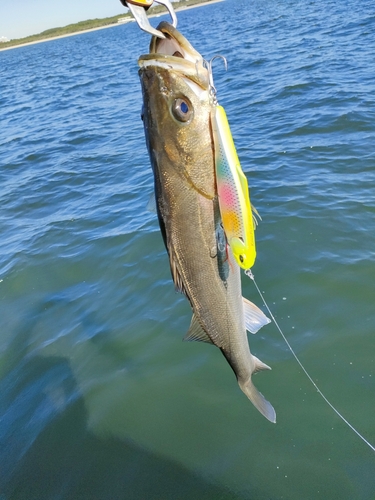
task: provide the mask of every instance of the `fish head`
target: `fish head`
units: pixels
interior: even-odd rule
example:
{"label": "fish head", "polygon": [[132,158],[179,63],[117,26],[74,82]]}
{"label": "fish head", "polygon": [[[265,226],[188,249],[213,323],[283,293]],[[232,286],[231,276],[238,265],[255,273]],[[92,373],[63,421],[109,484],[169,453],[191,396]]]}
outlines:
{"label": "fish head", "polygon": [[[148,93],[152,92],[155,96],[159,94],[167,98],[171,94],[186,93],[190,95],[192,93],[202,101],[208,100],[209,82],[209,74],[204,60],[200,53],[193,48],[186,38],[167,22],[161,22],[157,29],[163,33],[165,37],[164,39],[154,36],[151,40],[149,54],[141,55],[138,61],[140,72],[141,81],[145,80],[144,88]],[[177,111],[177,115],[173,114],[174,118],[185,123],[188,121],[190,116],[183,112],[181,116]]]}
{"label": "fish head", "polygon": [[209,90],[209,75],[203,57],[192,46],[173,26],[166,22],[161,22],[157,29],[165,34],[165,39],[152,36],[149,54],[142,55],[138,61],[143,94],[143,118],[147,144],[154,170],[160,162],[170,165],[187,179],[191,185],[211,198],[215,196],[216,189],[212,181],[208,183],[202,171],[202,165],[210,165],[211,170],[210,175],[213,180],[214,162],[212,140],[210,129],[210,114],[212,107]]}

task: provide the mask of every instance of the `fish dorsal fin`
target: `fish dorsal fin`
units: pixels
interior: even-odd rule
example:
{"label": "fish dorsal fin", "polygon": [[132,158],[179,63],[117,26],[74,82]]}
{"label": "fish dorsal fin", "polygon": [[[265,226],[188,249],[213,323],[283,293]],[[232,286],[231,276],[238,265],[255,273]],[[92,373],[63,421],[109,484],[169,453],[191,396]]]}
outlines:
{"label": "fish dorsal fin", "polygon": [[255,366],[253,373],[255,373],[262,370],[271,370],[271,367],[270,367],[264,363],[255,356],[253,355]]}
{"label": "fish dorsal fin", "polygon": [[183,340],[186,341],[196,341],[208,343],[213,343],[209,336],[207,334],[203,329],[201,325],[197,319],[195,315],[193,315],[189,329]]}
{"label": "fish dorsal fin", "polygon": [[254,304],[247,299],[243,297],[243,302],[245,322],[245,326],[248,331],[254,334],[262,327],[270,322],[269,318]]}

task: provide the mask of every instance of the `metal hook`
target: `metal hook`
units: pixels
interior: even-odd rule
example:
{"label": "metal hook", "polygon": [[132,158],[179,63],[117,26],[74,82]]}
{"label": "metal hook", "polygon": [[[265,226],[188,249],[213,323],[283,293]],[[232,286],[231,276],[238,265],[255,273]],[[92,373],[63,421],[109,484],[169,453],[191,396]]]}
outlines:
{"label": "metal hook", "polygon": [[209,62],[205,60],[204,61],[204,65],[208,71],[209,81],[209,92],[212,99],[213,104],[216,105],[217,103],[216,92],[217,94],[216,88],[214,84],[213,77],[212,64],[214,60],[218,58],[222,59],[224,63],[225,69],[227,72],[228,63],[227,65],[227,60],[224,56],[220,55],[214,55]]}

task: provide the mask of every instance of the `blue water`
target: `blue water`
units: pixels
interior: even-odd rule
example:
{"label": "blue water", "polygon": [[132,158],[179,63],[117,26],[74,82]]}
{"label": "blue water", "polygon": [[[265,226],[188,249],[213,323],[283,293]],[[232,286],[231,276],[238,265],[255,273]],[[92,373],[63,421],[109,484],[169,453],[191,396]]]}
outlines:
{"label": "blue water", "polygon": [[[0,499],[60,499],[200,499],[295,500],[306,499],[375,500],[375,454],[328,407],[302,372],[272,323],[250,338],[251,350],[274,369],[257,377],[256,384],[276,408],[278,422],[274,426],[263,418],[240,391],[231,370],[219,350],[203,344],[180,342],[189,327],[191,312],[186,299],[175,292],[155,214],[146,210],[153,184],[140,116],[142,98],[137,72],[137,56],[148,51],[149,37],[132,24],[0,52]],[[252,271],[284,333],[316,383],[338,410],[374,445],[375,441],[375,146],[375,13],[372,1],[227,1],[178,13],[179,29],[207,59],[220,53],[228,59],[228,72],[218,59],[213,66],[219,101],[226,109],[241,162],[251,187],[252,201],[264,219],[257,230],[258,258]],[[244,276],[243,295],[262,306],[254,284]]]}

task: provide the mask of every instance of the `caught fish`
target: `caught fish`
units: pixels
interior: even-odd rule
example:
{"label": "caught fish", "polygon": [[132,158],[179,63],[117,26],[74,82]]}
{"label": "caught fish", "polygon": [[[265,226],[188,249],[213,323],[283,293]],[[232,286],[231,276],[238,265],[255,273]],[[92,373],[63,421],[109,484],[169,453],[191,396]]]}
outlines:
{"label": "caught fish", "polygon": [[239,266],[245,269],[250,269],[255,262],[256,254],[253,220],[247,180],[242,170],[237,154],[224,108],[216,104],[211,114],[211,121],[214,140],[216,175],[219,205],[224,229],[228,243]]}
{"label": "caught fish", "polygon": [[272,422],[277,421],[273,407],[254,386],[252,376],[255,372],[270,368],[250,353],[246,329],[254,333],[269,321],[260,309],[242,297],[240,270],[226,241],[221,219],[215,173],[215,158],[211,125],[212,104],[209,93],[209,74],[202,57],[180,33],[168,23],[163,22],[156,28],[164,33],[165,39],[152,37],[149,54],[141,56],[138,62],[143,95],[143,118],[147,145],[154,175],[156,206],[161,231],[169,257],[171,272],[176,288],[187,296],[193,311],[191,325],[184,339],[211,343],[219,348],[235,373],[240,388],[263,415]]}

